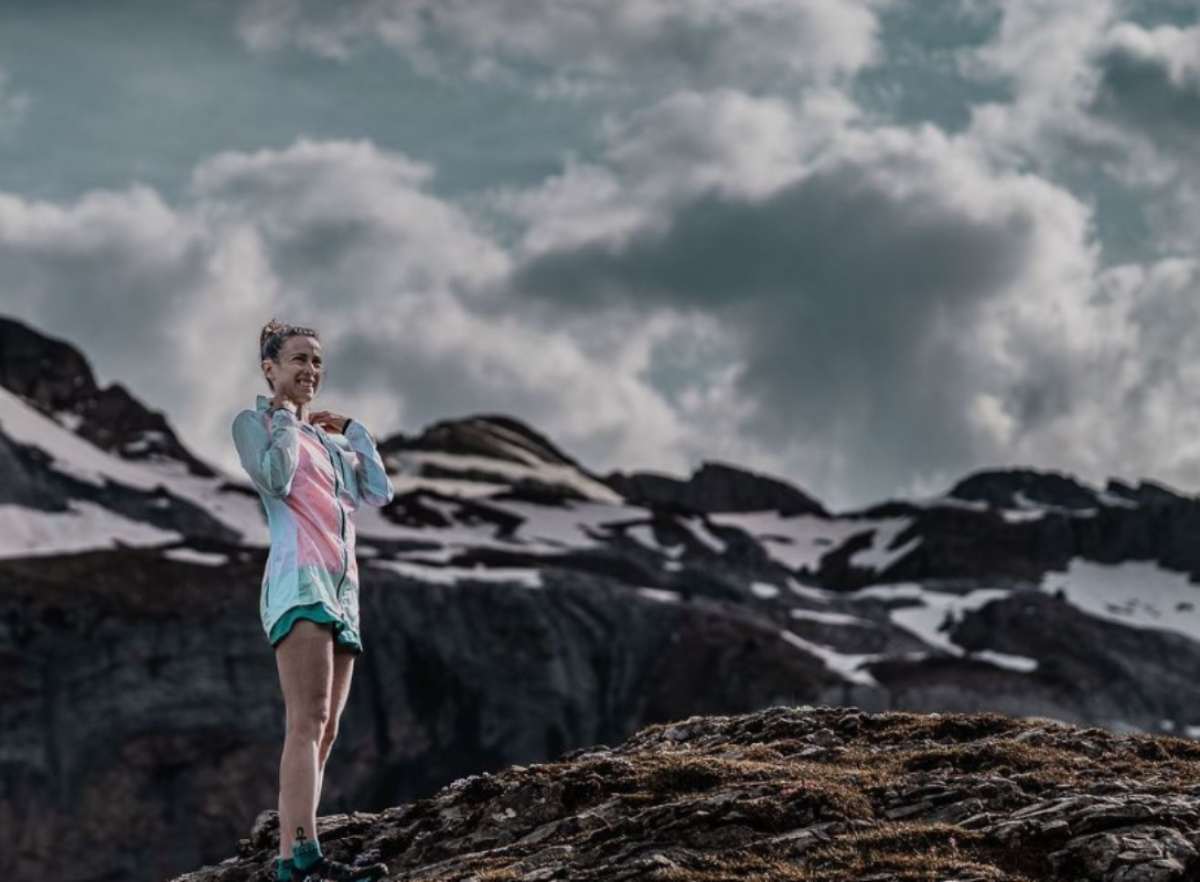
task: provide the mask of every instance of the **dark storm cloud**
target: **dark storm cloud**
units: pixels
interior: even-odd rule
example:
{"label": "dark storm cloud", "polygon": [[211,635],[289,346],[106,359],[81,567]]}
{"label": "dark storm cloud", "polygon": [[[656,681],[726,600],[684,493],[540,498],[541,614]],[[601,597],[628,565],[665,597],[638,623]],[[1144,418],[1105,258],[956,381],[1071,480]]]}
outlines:
{"label": "dark storm cloud", "polygon": [[[853,480],[855,492],[891,483],[897,475],[970,462],[979,441],[962,427],[973,374],[970,353],[957,351],[952,329],[960,324],[966,333],[977,321],[975,310],[1019,280],[1029,265],[1037,228],[1034,208],[999,210],[985,217],[972,216],[932,185],[901,196],[866,168],[849,163],[808,178],[758,202],[705,194],[677,207],[666,233],[634,235],[623,249],[597,245],[543,255],[517,270],[512,287],[520,295],[535,297],[543,310],[604,310],[621,301],[650,311],[657,306],[706,311],[736,334],[746,369],[738,381],[739,398],[756,403],[751,418],[741,429],[768,447],[810,439],[856,451],[861,461]],[[1042,415],[1031,398],[1022,416],[1036,422]]]}
{"label": "dark storm cloud", "polygon": [[898,302],[907,312],[926,302],[950,305],[958,295],[968,299],[1011,279],[1018,270],[1031,231],[1028,218],[968,222],[930,195],[901,200],[863,179],[862,168],[848,166],[815,175],[760,202],[733,199],[709,193],[679,207],[665,234],[642,233],[619,252],[604,244],[537,257],[518,271],[513,287],[549,298],[564,305],[606,305],[614,295],[684,307],[718,308],[761,298],[767,306],[820,312],[839,303],[848,316],[867,308],[888,310]]}

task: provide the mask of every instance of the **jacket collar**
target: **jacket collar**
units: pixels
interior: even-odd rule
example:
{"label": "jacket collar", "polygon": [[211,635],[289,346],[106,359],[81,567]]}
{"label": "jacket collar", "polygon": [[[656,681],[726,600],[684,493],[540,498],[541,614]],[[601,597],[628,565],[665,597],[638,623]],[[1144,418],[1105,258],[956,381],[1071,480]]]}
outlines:
{"label": "jacket collar", "polygon": [[[255,408],[258,413],[263,413],[270,407],[272,398],[261,394],[257,394],[255,402]],[[312,425],[306,422],[300,422],[302,429],[306,427],[316,432],[318,427]]]}
{"label": "jacket collar", "polygon": [[[271,398],[261,394],[256,395],[255,408],[258,413],[264,413],[270,406]],[[299,427],[308,429],[312,432],[320,437],[328,437],[335,438],[338,436],[330,436],[324,430],[317,426],[307,423],[301,423]],[[348,443],[343,445],[348,447]]]}

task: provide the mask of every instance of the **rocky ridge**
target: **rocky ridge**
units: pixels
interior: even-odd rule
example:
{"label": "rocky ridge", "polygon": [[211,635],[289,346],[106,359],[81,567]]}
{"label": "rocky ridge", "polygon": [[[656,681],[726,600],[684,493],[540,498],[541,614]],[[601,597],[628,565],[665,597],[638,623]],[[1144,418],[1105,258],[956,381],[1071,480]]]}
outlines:
{"label": "rocky ridge", "polygon": [[[995,714],[866,713],[855,707],[778,707],[736,716],[700,716],[644,727],[616,747],[601,745],[570,751],[556,760],[459,778],[430,797],[371,814],[355,813],[319,818],[318,833],[325,851],[347,862],[385,860],[391,882],[515,882],[660,880],[664,882],[915,882],[935,879],[962,882],[1163,882],[1200,879],[1200,744],[1168,736],[1124,735],[1034,718],[1017,719]],[[266,810],[230,859],[179,877],[173,882],[267,882],[278,845],[277,814]]]}

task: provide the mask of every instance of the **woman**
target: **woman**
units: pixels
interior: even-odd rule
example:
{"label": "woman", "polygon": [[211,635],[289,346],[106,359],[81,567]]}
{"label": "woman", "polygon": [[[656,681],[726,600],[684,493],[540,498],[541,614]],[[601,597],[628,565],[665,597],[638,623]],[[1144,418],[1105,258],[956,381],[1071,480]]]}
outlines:
{"label": "woman", "polygon": [[356,869],[322,855],[315,826],[324,770],[349,690],[355,657],[363,651],[359,627],[358,580],[352,514],[361,503],[383,507],[395,497],[393,489],[373,439],[361,423],[330,411],[309,409],[321,385],[325,366],[316,330],[283,324],[271,319],[260,334],[261,367],[273,397],[258,395],[255,408],[240,411],[231,428],[240,461],[259,493],[267,514],[271,544],[260,593],[260,621],[274,650],[286,708],[286,732],[280,769],[280,853],[276,861],[276,879],[301,881],[309,874],[336,880],[373,879],[388,872],[384,863]]}

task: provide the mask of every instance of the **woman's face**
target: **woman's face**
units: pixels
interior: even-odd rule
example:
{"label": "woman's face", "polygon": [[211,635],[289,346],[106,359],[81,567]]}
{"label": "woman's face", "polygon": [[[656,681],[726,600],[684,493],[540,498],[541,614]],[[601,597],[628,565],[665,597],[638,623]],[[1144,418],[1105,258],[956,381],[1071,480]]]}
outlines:
{"label": "woman's face", "polygon": [[319,389],[324,366],[320,343],[310,336],[296,335],[285,339],[278,358],[278,363],[268,359],[262,362],[265,374],[272,381],[275,394],[282,399],[289,399],[299,404],[310,402]]}

